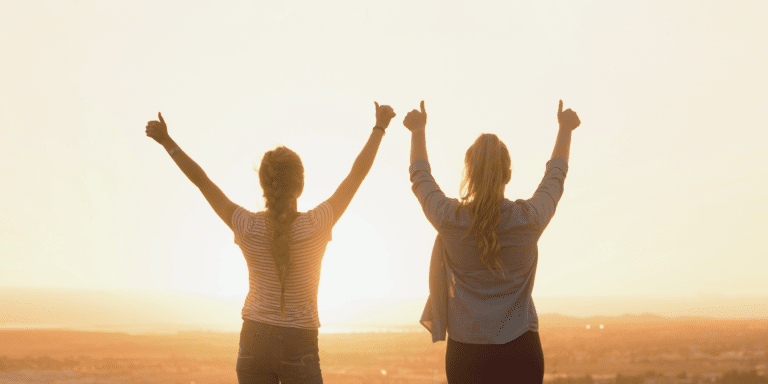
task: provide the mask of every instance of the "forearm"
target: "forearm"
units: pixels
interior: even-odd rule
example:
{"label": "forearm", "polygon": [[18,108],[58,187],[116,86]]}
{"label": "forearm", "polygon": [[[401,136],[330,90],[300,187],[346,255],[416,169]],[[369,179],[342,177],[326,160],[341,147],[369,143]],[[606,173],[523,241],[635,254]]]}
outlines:
{"label": "forearm", "polygon": [[[171,157],[179,168],[192,183],[199,187],[201,182],[208,177],[202,168],[183,151],[177,150]],[[176,143],[170,138],[161,144],[165,148],[166,152],[178,147]]]}
{"label": "forearm", "polygon": [[353,164],[352,168],[350,172],[350,176],[364,178],[370,170],[373,164],[383,137],[384,133],[381,129],[373,129],[369,138],[365,145]]}
{"label": "forearm", "polygon": [[557,157],[561,158],[568,162],[572,135],[572,130],[564,127],[559,127],[558,133],[554,149],[553,150],[551,158],[553,159]]}
{"label": "forearm", "polygon": [[412,164],[418,160],[428,160],[426,145],[425,128],[412,130],[411,140],[410,163]]}

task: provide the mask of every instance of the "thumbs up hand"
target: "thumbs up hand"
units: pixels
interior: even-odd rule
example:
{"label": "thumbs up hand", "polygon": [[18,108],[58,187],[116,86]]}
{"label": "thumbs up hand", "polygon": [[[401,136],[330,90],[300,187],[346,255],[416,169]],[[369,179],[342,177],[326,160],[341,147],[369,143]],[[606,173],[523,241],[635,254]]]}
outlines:
{"label": "thumbs up hand", "polygon": [[412,131],[419,129],[425,129],[426,124],[427,116],[424,105],[424,101],[422,99],[420,106],[421,112],[415,109],[409,112],[406,116],[403,122],[405,127]]}
{"label": "thumbs up hand", "polygon": [[380,105],[374,101],[376,110],[376,126],[379,126],[385,129],[387,128],[392,118],[396,116],[396,115],[391,106],[387,105]]}
{"label": "thumbs up hand", "polygon": [[159,120],[153,120],[148,122],[146,126],[145,131],[146,135],[150,137],[160,144],[162,145],[164,142],[170,139],[170,137],[167,131],[167,126],[161,114],[162,113],[158,113]]}
{"label": "thumbs up hand", "polygon": [[563,101],[560,99],[557,116],[559,125],[561,129],[565,129],[571,131],[576,129],[580,124],[580,120],[577,115],[576,112],[570,109],[563,111]]}

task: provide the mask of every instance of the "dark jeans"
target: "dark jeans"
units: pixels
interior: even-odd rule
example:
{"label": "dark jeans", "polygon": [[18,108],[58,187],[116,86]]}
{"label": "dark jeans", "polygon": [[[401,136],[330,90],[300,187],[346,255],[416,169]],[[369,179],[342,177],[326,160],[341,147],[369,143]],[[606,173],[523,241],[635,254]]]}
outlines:
{"label": "dark jeans", "polygon": [[237,365],[236,370],[239,384],[278,384],[306,383],[310,384],[323,383],[319,364],[318,345],[318,331],[270,325],[245,319],[241,330]]}
{"label": "dark jeans", "polygon": [[543,353],[538,332],[528,331],[515,339],[505,344],[468,344],[448,339],[446,353],[446,370],[448,384],[481,383],[535,383],[539,384],[543,382],[544,368],[544,362]]}

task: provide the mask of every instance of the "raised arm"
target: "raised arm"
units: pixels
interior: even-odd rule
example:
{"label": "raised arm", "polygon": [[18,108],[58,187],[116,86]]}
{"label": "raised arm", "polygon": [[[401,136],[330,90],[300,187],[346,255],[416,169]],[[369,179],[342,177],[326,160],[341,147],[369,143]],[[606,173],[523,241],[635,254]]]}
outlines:
{"label": "raised arm", "polygon": [[580,125],[580,121],[575,111],[568,109],[563,112],[563,102],[560,100],[557,114],[559,126],[558,134],[551,158],[553,159],[557,157],[562,158],[568,163],[572,132],[574,130]]}
{"label": "raised arm", "polygon": [[411,140],[410,163],[412,164],[417,160],[428,160],[426,146],[425,129],[427,117],[424,105],[423,99],[420,104],[421,111],[414,109],[407,114],[403,122],[404,126],[412,132]]}
{"label": "raised arm", "polygon": [[[580,121],[576,113],[570,109],[563,111],[563,103],[560,99],[558,110],[558,115],[559,129],[554,149],[550,160],[547,164],[547,167],[545,175],[531,199],[527,200],[539,225],[541,230],[544,230],[554,215],[557,205],[562,196],[564,189],[564,182],[568,168],[567,161],[568,163],[572,131],[580,125]],[[563,159],[564,163],[558,160]]]}
{"label": "raised arm", "polygon": [[411,131],[411,144],[409,174],[412,185],[411,189],[417,198],[427,219],[440,232],[443,223],[449,212],[454,212],[453,206],[450,199],[445,196],[432,176],[427,154],[425,132],[427,116],[423,99],[420,104],[420,111],[415,109],[407,114],[403,122],[404,126]]}
{"label": "raised arm", "polygon": [[152,138],[164,147],[179,168],[195,186],[197,186],[216,213],[231,229],[232,227],[232,216],[235,210],[238,206],[227,198],[227,197],[208,177],[201,167],[184,152],[177,145],[167,132],[167,126],[161,114],[158,113],[159,122],[158,120],[149,121],[146,127],[146,135]]}
{"label": "raised arm", "polygon": [[376,123],[367,142],[353,164],[351,171],[348,175],[342,182],[332,196],[327,200],[331,206],[334,216],[334,225],[345,211],[372,166],[382,139],[391,120],[395,115],[393,109],[388,105],[380,105],[375,101],[376,115]]}

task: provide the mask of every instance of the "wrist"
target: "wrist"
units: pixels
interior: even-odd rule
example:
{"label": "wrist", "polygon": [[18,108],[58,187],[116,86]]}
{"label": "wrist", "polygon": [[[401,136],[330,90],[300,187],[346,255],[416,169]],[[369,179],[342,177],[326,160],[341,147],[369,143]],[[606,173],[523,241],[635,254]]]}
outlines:
{"label": "wrist", "polygon": [[378,124],[372,128],[373,133],[378,133],[382,136],[386,133],[385,129],[387,129],[383,126]]}
{"label": "wrist", "polygon": [[173,148],[177,147],[177,145],[174,140],[169,137],[168,138],[161,141],[158,141],[161,146],[167,151],[171,150]]}

